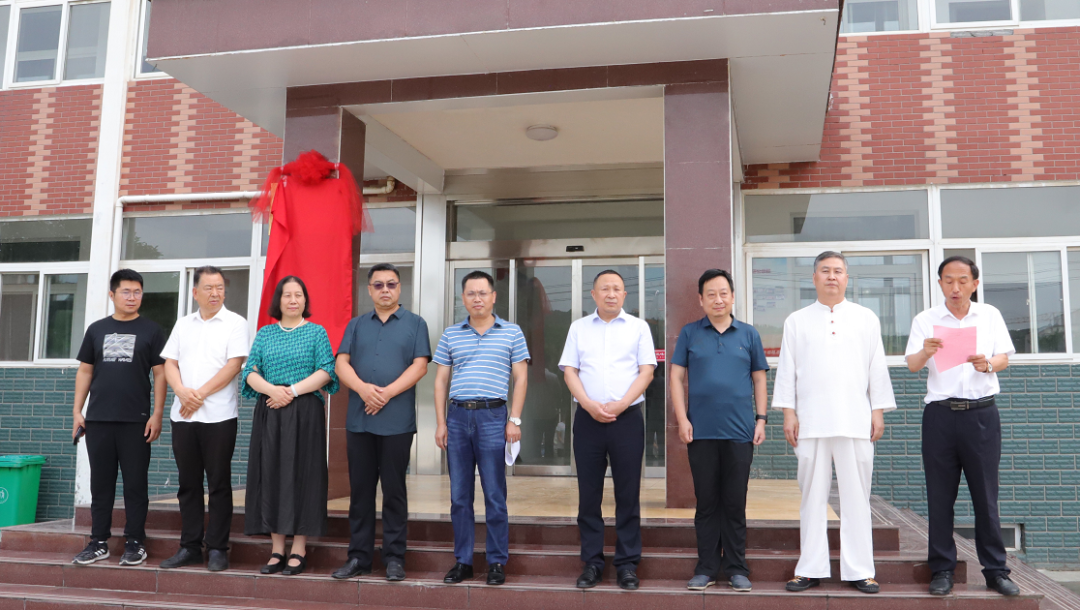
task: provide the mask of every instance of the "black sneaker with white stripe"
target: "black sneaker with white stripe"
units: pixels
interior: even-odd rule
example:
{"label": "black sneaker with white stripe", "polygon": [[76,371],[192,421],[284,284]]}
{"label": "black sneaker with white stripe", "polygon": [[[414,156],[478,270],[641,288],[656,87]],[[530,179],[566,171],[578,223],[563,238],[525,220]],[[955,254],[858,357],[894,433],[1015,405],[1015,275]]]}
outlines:
{"label": "black sneaker with white stripe", "polygon": [[119,565],[124,566],[130,566],[142,564],[147,558],[147,554],[143,545],[137,541],[128,540],[125,545],[125,550],[120,560]]}
{"label": "black sneaker with white stripe", "polygon": [[74,557],[72,563],[79,565],[89,565],[95,562],[109,558],[110,554],[106,543],[92,540],[83,551]]}

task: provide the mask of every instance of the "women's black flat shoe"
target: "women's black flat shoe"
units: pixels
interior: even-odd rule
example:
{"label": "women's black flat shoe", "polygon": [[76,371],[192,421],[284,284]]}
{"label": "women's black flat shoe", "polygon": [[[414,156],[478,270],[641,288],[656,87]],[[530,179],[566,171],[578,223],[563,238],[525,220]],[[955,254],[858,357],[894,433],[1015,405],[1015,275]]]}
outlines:
{"label": "women's black flat shoe", "polygon": [[262,574],[273,574],[282,572],[286,565],[286,558],[281,554],[272,552],[271,559],[277,558],[279,563],[273,564],[267,564],[261,567],[260,572]]}
{"label": "women's black flat shoe", "polygon": [[302,556],[297,554],[291,554],[289,558],[290,562],[294,558],[299,560],[299,565],[296,566],[288,565],[282,570],[282,574],[288,576],[301,574],[304,570],[306,566],[306,556]]}

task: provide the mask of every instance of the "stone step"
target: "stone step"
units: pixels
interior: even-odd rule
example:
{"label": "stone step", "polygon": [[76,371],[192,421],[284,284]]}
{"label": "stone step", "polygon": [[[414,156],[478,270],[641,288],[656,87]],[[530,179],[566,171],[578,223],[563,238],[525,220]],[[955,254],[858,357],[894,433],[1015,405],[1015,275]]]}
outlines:
{"label": "stone step", "polygon": [[[0,549],[5,551],[57,553],[71,558],[89,543],[89,527],[72,526],[54,522],[4,529]],[[581,571],[580,551],[577,542],[572,545],[542,544],[512,544],[508,573],[513,574],[562,577],[572,581]],[[692,576],[697,561],[696,548],[646,547],[638,571],[641,578],[678,580]],[[890,584],[929,583],[930,572],[922,555],[893,551],[877,551],[875,555],[878,581]],[[793,576],[798,557],[798,550],[776,550],[750,549],[747,560],[755,580],[783,582]],[[454,562],[452,542],[410,541],[405,568],[412,572],[438,572],[448,569]],[[309,542],[308,560],[310,568],[328,573],[346,562],[348,542],[344,540],[311,538]],[[234,535],[231,539],[230,559],[233,564],[256,570],[270,555],[269,538]],[[148,530],[145,544],[153,566],[177,552],[180,534],[174,531]],[[484,545],[477,545],[474,551],[476,566],[482,570],[486,564]],[[118,558],[123,551],[123,538],[114,538],[110,540],[111,553]],[[966,582],[967,566],[962,560],[956,569],[957,582]],[[839,551],[833,553],[833,571],[839,573]],[[382,568],[377,552],[373,569]],[[604,550],[609,557],[614,555],[614,547]],[[609,565],[606,572],[613,573],[613,568]]]}
{"label": "stone step", "polygon": [[[563,517],[512,517],[510,519],[510,542],[516,544],[552,544],[579,545],[579,533],[575,519]],[[663,547],[696,548],[696,539],[692,519],[641,519],[643,546],[651,548]],[[800,546],[799,522],[751,520],[747,524],[747,549],[796,550]],[[409,541],[453,542],[453,531],[449,516],[424,516],[411,516],[409,523]],[[152,504],[147,518],[146,529],[179,531],[181,526],[179,512],[174,504]],[[875,524],[873,528],[873,542],[875,551],[900,551],[899,528],[893,525]],[[328,538],[347,539],[349,535],[348,516],[340,511],[329,514]],[[74,521],[77,526],[89,527],[91,523],[89,507],[77,507]],[[112,530],[121,533],[126,520],[123,509],[117,508],[113,513]],[[237,507],[230,529],[235,534],[242,534],[244,517],[241,507]],[[839,548],[839,522],[831,522],[829,528],[829,543],[831,548]],[[615,542],[614,520],[608,519],[604,543],[614,546]],[[476,525],[476,540],[478,545],[483,545],[486,533],[482,519]],[[381,536],[381,520],[377,520],[377,536]]]}
{"label": "stone step", "polygon": [[610,579],[593,589],[581,592],[565,579],[547,576],[507,575],[507,585],[494,587],[484,584],[482,575],[458,585],[443,585],[440,573],[413,573],[405,582],[389,583],[375,575],[347,581],[336,581],[316,572],[299,576],[263,575],[237,570],[216,573],[188,570],[164,571],[151,566],[121,567],[103,562],[87,567],[71,565],[66,555],[4,551],[0,553],[0,608],[31,608],[33,602],[71,604],[75,607],[202,608],[209,610],[240,608],[265,608],[331,610],[358,606],[376,608],[390,607],[483,609],[487,608],[625,610],[629,608],[710,609],[741,607],[819,610],[887,610],[891,608],[930,608],[977,607],[981,610],[1038,610],[1041,597],[1032,591],[1008,600],[980,586],[958,584],[951,596],[930,597],[925,584],[885,585],[879,595],[865,595],[843,583],[829,582],[803,593],[786,593],[781,582],[757,582],[752,593],[737,593],[721,585],[700,593],[685,590],[685,580],[643,580],[640,591],[622,592]]}

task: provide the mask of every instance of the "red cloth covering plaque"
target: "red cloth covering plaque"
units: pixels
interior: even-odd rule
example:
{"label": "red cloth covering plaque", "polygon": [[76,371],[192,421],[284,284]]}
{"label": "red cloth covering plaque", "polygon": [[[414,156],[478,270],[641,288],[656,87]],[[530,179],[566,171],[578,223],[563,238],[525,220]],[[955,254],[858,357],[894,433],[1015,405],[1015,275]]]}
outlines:
{"label": "red cloth covering plaque", "polygon": [[310,320],[325,327],[335,353],[351,316],[354,292],[352,246],[354,236],[361,231],[370,231],[370,221],[364,211],[360,190],[351,173],[344,165],[330,162],[318,152],[309,151],[299,154],[297,160],[272,170],[259,196],[250,203],[254,218],[271,224],[258,322],[259,328],[275,322],[267,313],[270,302],[280,279],[292,275],[303,279],[309,294]]}

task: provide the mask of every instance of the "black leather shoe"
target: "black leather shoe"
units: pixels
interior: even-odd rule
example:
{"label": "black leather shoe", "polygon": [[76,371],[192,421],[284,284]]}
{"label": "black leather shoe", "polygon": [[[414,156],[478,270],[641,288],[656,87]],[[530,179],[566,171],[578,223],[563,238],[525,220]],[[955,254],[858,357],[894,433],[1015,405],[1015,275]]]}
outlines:
{"label": "black leather shoe", "polygon": [[577,580],[576,587],[580,589],[585,589],[594,587],[601,581],[602,575],[602,568],[592,565],[586,565],[582,573]]}
{"label": "black leather shoe", "polygon": [[934,572],[929,588],[930,595],[947,595],[952,592],[954,581],[954,572],[950,570]]}
{"label": "black leather shoe", "polygon": [[296,566],[290,565],[286,565],[281,574],[288,576],[301,574],[306,567],[306,556],[302,556],[298,554],[290,554],[289,561],[296,559],[300,562]]}
{"label": "black leather shoe", "polygon": [[457,584],[474,576],[473,566],[460,563],[456,563],[447,573],[444,578],[444,583],[449,584]]}
{"label": "black leather shoe", "polygon": [[504,565],[497,563],[493,563],[488,566],[487,580],[486,581],[488,585],[500,585],[504,584],[506,579]]}
{"label": "black leather shoe", "polygon": [[160,568],[165,569],[172,569],[190,565],[201,564],[203,560],[201,552],[192,551],[187,548],[181,547],[173,556],[161,562]]}
{"label": "black leather shoe", "polygon": [[350,558],[346,563],[331,574],[334,579],[347,579],[356,577],[362,575],[371,574],[372,571],[370,566],[366,567],[362,565],[360,560],[356,558]]}
{"label": "black leather shoe", "polygon": [[229,561],[227,553],[224,551],[215,549],[208,552],[208,562],[207,566],[209,571],[216,572],[227,570],[229,567]]}
{"label": "black leather shoe", "polygon": [[261,567],[260,572],[262,574],[273,574],[281,572],[285,568],[286,560],[282,554],[276,553],[271,553],[271,559],[278,559],[277,563],[271,564],[269,562]]}
{"label": "black leather shoe", "polygon": [[816,587],[820,585],[820,579],[816,578],[811,578],[796,576],[796,577],[788,581],[785,586],[787,591],[796,592],[804,591],[812,587]]}
{"label": "black leather shoe", "polygon": [[640,583],[640,581],[636,574],[635,570],[631,568],[622,569],[617,572],[617,580],[619,587],[625,590],[638,590]]}
{"label": "black leather shoe", "polygon": [[396,559],[388,561],[386,568],[386,580],[394,582],[403,581],[406,576],[404,566],[402,561]]}
{"label": "black leather shoe", "polygon": [[850,581],[850,584],[861,592],[869,594],[877,594],[880,590],[880,585],[874,578],[866,578],[854,581]]}
{"label": "black leather shoe", "polygon": [[1015,596],[1020,594],[1020,588],[1005,574],[999,574],[987,582],[987,587],[1005,596]]}

